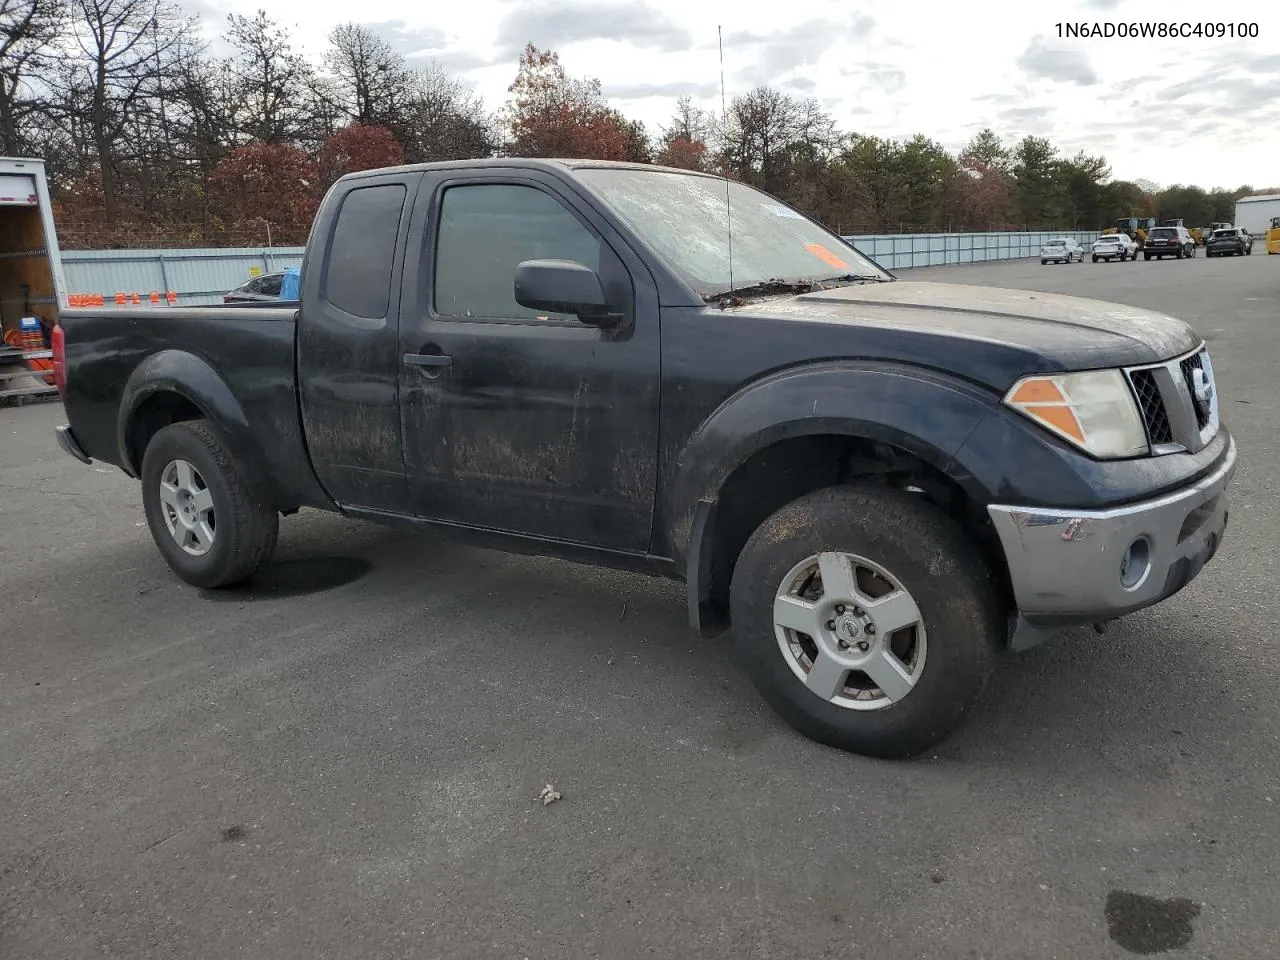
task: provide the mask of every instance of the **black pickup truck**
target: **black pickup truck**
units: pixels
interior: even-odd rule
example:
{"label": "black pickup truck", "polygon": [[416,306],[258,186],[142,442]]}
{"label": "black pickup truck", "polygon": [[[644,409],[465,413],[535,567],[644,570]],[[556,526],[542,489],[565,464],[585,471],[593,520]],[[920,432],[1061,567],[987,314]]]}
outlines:
{"label": "black pickup truck", "polygon": [[69,422],[56,436],[69,455],[113,464],[141,482],[146,516],[159,552],[185,582],[210,589],[248,579],[272,556],[281,517],[306,507],[468,539],[481,545],[645,572],[686,582],[690,625],[706,637],[731,629],[741,663],[770,705],[807,737],[852,751],[895,758],[913,755],[945,738],[970,712],[1003,650],[1023,649],[1073,625],[1098,624],[1158,602],[1184,587],[1215,553],[1224,531],[1237,447],[1222,422],[1206,344],[1182,321],[1126,306],[1033,292],[900,280],[809,219],[764,193],[717,177],[649,166],[584,161],[492,160],[388,168],[344,177],[327,195],[310,235],[297,304],[66,311],[54,336],[56,372]]}

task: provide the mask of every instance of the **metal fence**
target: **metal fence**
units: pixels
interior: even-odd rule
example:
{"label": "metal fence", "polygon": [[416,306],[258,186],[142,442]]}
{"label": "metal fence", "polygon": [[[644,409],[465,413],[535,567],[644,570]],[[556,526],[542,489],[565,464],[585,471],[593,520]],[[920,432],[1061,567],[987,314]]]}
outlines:
{"label": "metal fence", "polygon": [[[181,304],[217,303],[225,292],[239,285],[256,272],[270,272],[301,265],[304,250],[301,246],[269,249],[232,248],[145,250],[65,251],[62,255],[69,294],[99,294],[109,301],[117,294],[138,295],[145,301],[150,293],[175,293]],[[1097,232],[993,232],[981,233],[858,235],[843,238],[887,269],[896,269],[1036,257],[1046,239],[1072,237],[1086,247],[1097,237]]]}
{"label": "metal fence", "polygon": [[301,265],[304,252],[302,247],[266,249],[230,248],[144,250],[65,251],[61,254],[69,294],[99,294],[109,301],[117,294],[137,294],[145,301],[150,293],[176,293],[180,303],[192,305],[220,302],[224,293],[240,285],[256,272],[267,273]]}
{"label": "metal fence", "polygon": [[1086,248],[1099,236],[1098,232],[1011,232],[879,235],[862,235],[850,236],[843,238],[887,269],[897,269],[1037,257],[1043,244],[1050,239],[1073,238]]}

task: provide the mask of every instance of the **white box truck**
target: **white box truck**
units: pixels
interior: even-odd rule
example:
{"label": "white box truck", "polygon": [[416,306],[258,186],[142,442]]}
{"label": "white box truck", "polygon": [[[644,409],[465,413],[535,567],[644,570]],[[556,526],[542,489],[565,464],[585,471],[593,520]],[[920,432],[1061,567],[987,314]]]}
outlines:
{"label": "white box truck", "polygon": [[1280,194],[1246,196],[1236,201],[1234,226],[1245,229],[1256,239],[1264,239],[1273,219],[1280,216]]}
{"label": "white box truck", "polygon": [[58,320],[60,309],[67,307],[67,294],[43,160],[0,156],[0,332],[0,402],[9,402],[11,398],[44,395],[56,396],[50,346],[51,333]]}

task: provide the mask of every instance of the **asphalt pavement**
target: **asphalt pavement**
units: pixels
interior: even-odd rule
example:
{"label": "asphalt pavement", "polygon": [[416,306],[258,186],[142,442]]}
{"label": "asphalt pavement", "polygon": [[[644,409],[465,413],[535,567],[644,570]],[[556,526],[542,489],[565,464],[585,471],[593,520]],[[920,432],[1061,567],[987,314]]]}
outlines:
{"label": "asphalt pavement", "polygon": [[[1229,530],[1219,556],[1189,588],[1159,607],[1009,659],[978,716],[933,754],[909,763],[879,762],[821,747],[794,734],[761,703],[722,642],[690,635],[680,586],[663,581],[449,545],[307,511],[284,522],[277,562],[253,588],[208,595],[182,585],[163,565],[144,524],[137,486],[113,468],[77,464],[53,445],[58,403],[0,410],[0,959],[109,957],[286,960],[405,958],[951,958],[1115,958],[1172,949],[1169,956],[1272,960],[1280,939],[1280,748],[1277,449],[1269,423],[1280,422],[1280,256],[1044,266],[1035,261],[900,272],[905,277],[1072,293],[1163,310],[1191,321],[1209,340],[1227,421],[1242,446]],[[537,796],[550,783],[562,798],[544,806]]]}

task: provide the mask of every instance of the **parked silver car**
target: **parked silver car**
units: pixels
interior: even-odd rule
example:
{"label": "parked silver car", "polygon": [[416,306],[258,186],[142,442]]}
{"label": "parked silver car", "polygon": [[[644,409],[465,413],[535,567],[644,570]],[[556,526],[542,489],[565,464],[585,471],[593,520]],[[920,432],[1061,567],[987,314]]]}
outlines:
{"label": "parked silver car", "polygon": [[1042,265],[1053,262],[1069,263],[1073,261],[1083,262],[1084,250],[1074,238],[1058,238],[1047,241],[1042,247],[1040,258]]}
{"label": "parked silver car", "polygon": [[1092,261],[1096,263],[1101,259],[1109,261],[1116,259],[1122,262],[1127,259],[1136,260],[1139,250],[1139,244],[1127,234],[1121,233],[1100,236],[1092,245]]}

